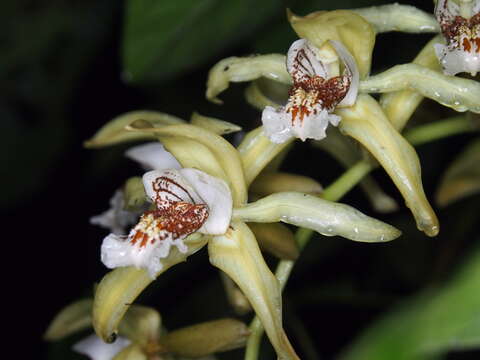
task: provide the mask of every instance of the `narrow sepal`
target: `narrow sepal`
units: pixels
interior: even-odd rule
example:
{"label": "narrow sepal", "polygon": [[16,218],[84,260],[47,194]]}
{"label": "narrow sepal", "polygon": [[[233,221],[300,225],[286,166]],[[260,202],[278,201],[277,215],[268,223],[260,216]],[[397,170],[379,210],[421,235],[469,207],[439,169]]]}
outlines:
{"label": "narrow sepal", "polygon": [[294,236],[291,230],[285,225],[278,223],[249,223],[248,225],[254,234],[261,249],[270,253],[280,259],[289,260],[296,260],[299,255],[299,250]]}
{"label": "narrow sepal", "polygon": [[82,299],[69,305],[60,311],[51,322],[44,335],[44,339],[48,341],[57,341],[74,333],[88,328],[91,326],[92,318],[91,313],[92,311],[93,299]]}
{"label": "narrow sepal", "polygon": [[422,96],[427,97],[445,106],[460,112],[469,111],[476,113],[480,113],[480,103],[478,99],[480,96],[480,84],[473,80],[457,77],[445,75],[439,72],[417,64],[405,64],[403,65],[397,65],[381,73],[366,79],[360,82],[360,92],[367,93],[383,93],[408,89],[414,90],[420,93]]}
{"label": "narrow sepal", "polygon": [[245,181],[249,186],[258,175],[270,162],[293,142],[294,138],[291,138],[284,143],[278,144],[271,142],[264,134],[262,126],[251,131],[247,134],[238,148],[239,153],[241,158],[245,174]]}
{"label": "narrow sepal", "polygon": [[150,133],[146,133],[138,132],[134,133],[126,131],[125,127],[135,121],[142,120],[148,121],[154,126],[161,126],[173,124],[180,124],[185,122],[185,121],[177,117],[164,113],[153,111],[140,110],[142,111],[134,111],[125,113],[114,118],[97,131],[95,135],[84,143],[85,147],[90,148],[97,148],[112,145],[119,143],[143,140],[151,140],[156,138]]}
{"label": "narrow sepal", "polygon": [[459,155],[447,169],[442,178],[440,186],[436,194],[436,200],[439,205],[446,206],[460,199],[480,191],[480,140],[477,140],[468,145],[466,149]]}
{"label": "narrow sepal", "polygon": [[242,129],[241,127],[235,124],[215,118],[202,115],[196,112],[195,111],[192,115],[190,120],[192,125],[198,126],[210,131],[219,135],[223,135],[241,131]]}
{"label": "narrow sepal", "polygon": [[314,230],[325,236],[333,236],[338,235],[351,240],[363,242],[383,242],[390,241],[400,236],[401,232],[392,226],[370,217],[348,205],[329,201],[308,194],[291,192],[274,194],[240,208],[234,210],[233,218],[247,222],[265,222],[270,223],[280,221]]}
{"label": "narrow sepal", "polygon": [[277,192],[294,191],[315,194],[320,194],[323,189],[322,185],[312,178],[305,176],[281,172],[262,172],[250,186],[250,192],[263,197]]}
{"label": "narrow sepal", "polygon": [[[136,298],[150,283],[154,281],[145,269],[138,269],[134,267],[121,267],[110,272],[102,279],[95,292],[93,308],[93,326],[97,335],[107,342],[111,342],[115,340],[119,324],[128,309]],[[207,240],[202,236],[195,234],[184,240],[190,239],[187,253],[180,253],[177,249],[172,249],[169,256],[162,260],[163,267],[160,272],[156,274],[157,277],[174,265],[185,260],[187,256],[197,251],[206,244]]]}
{"label": "narrow sepal", "polygon": [[266,264],[253,234],[245,223],[238,221],[233,221],[229,230],[225,235],[213,237],[209,243],[209,257],[212,264],[228,274],[237,284],[247,297],[264,327],[270,340],[280,359],[298,359],[286,336],[282,326],[281,293],[279,283]]}
{"label": "narrow sepal", "polygon": [[369,150],[372,155],[376,158],[391,178],[403,196],[415,219],[419,230],[423,231],[429,236],[436,236],[439,231],[439,224],[436,216],[424,193],[421,177],[421,170],[418,157],[414,149],[395,129],[386,117],[376,100],[367,95],[360,95],[354,107],[337,110],[343,119],[340,125],[340,130],[358,141]]}
{"label": "narrow sepal", "polygon": [[224,59],[217,63],[209,72],[207,83],[206,98],[214,103],[221,104],[222,102],[217,96],[229,87],[229,82],[242,82],[251,81],[259,78],[264,77],[287,84],[291,84],[291,78],[285,67],[285,56],[277,54],[271,54],[269,55],[264,55],[244,57],[232,57]]}

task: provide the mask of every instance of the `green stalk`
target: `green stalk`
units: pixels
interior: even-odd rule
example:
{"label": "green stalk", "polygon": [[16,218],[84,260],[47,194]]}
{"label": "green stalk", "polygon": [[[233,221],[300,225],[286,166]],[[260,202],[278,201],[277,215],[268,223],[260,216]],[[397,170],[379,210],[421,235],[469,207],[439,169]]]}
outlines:
{"label": "green stalk", "polygon": [[416,146],[439,139],[454,135],[473,131],[474,129],[471,119],[464,115],[460,115],[438,121],[415,127],[413,129],[405,131],[404,136],[410,143]]}

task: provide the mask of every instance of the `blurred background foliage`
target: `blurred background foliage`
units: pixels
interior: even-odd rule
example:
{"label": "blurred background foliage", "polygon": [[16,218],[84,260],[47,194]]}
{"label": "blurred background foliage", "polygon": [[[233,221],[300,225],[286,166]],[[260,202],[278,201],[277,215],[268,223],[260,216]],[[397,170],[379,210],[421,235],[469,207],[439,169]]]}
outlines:
{"label": "blurred background foliage", "polygon": [[[89,217],[106,209],[111,194],[128,178],[141,170],[122,157],[124,146],[94,151],[83,150],[82,142],[115,115],[134,109],[155,109],[188,119],[193,110],[239,124],[248,130],[260,124],[260,114],[245,103],[242,85],[236,85],[223,95],[225,106],[208,104],[204,97],[207,70],[217,61],[227,56],[286,51],[296,37],[285,18],[286,7],[301,15],[314,11],[380,5],[389,1],[359,0],[288,0],[181,0],[169,1],[147,0],[104,1],[54,0],[47,2],[23,0],[1,2],[0,113],[1,205],[7,237],[6,281],[15,311],[11,311],[12,334],[31,335],[32,344],[21,351],[32,351],[37,359],[82,359],[68,349],[77,337],[51,346],[42,342],[40,336],[53,316],[64,306],[78,298],[91,295],[93,285],[106,271],[99,261],[99,247],[105,232],[88,224]],[[404,235],[393,243],[368,245],[317,235],[300,258],[285,292],[285,326],[303,359],[331,359],[343,354],[343,359],[478,359],[480,353],[474,351],[480,344],[480,255],[478,246],[479,196],[474,194],[438,210],[442,228],[439,237],[431,239],[416,230],[409,212],[404,208],[390,215],[375,214],[361,191],[355,189],[342,200],[401,229]],[[166,326],[173,328],[234,314],[228,304],[217,272],[208,266],[205,252],[167,273],[142,295],[140,302],[154,306],[161,312]],[[476,135],[465,134],[418,147],[428,197],[432,199],[446,168]],[[282,168],[313,177],[326,185],[342,174],[342,167],[324,152],[303,143],[297,143]],[[427,41],[430,36],[392,33],[378,36],[372,71],[380,71],[398,63],[409,62]],[[425,100],[410,123],[419,124],[447,117],[453,112]],[[387,177],[379,169],[373,174],[384,189],[401,203],[400,197]],[[432,12],[432,1],[403,1]],[[220,355],[221,359],[243,358],[241,350]],[[274,358],[270,347],[265,344],[261,359]]]}

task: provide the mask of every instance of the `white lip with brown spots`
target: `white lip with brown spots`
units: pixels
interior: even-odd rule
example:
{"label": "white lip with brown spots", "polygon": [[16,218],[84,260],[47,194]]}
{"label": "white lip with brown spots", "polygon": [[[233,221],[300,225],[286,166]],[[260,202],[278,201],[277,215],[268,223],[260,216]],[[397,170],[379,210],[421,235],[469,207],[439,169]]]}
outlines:
{"label": "white lip with brown spots", "polygon": [[128,266],[147,269],[152,278],[163,268],[161,260],[169,255],[171,249],[174,245],[180,252],[186,253],[188,248],[184,241],[187,236],[195,232],[211,235],[220,235],[226,232],[231,221],[232,209],[232,197],[228,185],[222,180],[195,169],[166,169],[147,172],[143,177],[145,192],[154,205],[154,209],[145,212],[127,236],[109,235],[103,241],[101,251],[102,262],[109,268]]}
{"label": "white lip with brown spots", "polygon": [[474,77],[480,69],[480,0],[473,1],[463,7],[468,6],[468,11],[449,0],[439,0],[435,8],[435,15],[440,25],[442,33],[446,41],[446,45],[440,44],[434,44],[436,54],[443,68],[444,73],[448,75],[453,75],[464,72],[469,73]]}
{"label": "white lip with brown spots", "polygon": [[293,80],[293,84],[287,104],[277,110],[267,105],[262,114],[262,120],[265,134],[275,143],[283,143],[293,136],[299,138],[303,141],[309,138],[320,140],[326,136],[325,131],[329,124],[337,126],[340,120],[339,116],[332,114],[337,106],[350,106],[354,104],[358,90],[359,76],[355,61],[346,48],[340,43],[336,41],[329,41],[335,49],[339,58],[343,63],[345,68],[343,76],[333,76],[328,66],[319,59],[318,50],[307,39],[299,39],[292,44],[287,54],[287,69]]}

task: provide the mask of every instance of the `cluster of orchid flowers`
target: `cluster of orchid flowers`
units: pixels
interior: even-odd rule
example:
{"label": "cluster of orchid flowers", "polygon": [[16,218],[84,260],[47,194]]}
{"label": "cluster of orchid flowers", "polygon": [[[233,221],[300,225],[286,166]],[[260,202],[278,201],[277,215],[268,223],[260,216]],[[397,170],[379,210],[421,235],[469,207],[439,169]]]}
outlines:
{"label": "cluster of orchid flowers", "polygon": [[[458,111],[480,112],[480,85],[473,80],[452,76],[464,72],[474,75],[480,70],[480,1],[458,1],[438,0],[435,9],[435,18],[411,6],[393,5],[361,9],[313,13],[304,17],[288,14],[290,23],[300,38],[292,44],[286,56],[276,54],[227,58],[215,65],[209,73],[206,96],[211,101],[220,102],[217,96],[233,82],[252,82],[246,91],[246,100],[261,111],[262,126],[247,133],[236,148],[221,136],[241,129],[237,125],[197,114],[188,122],[167,114],[150,111],[136,111],[117,117],[103,127],[86,145],[90,147],[102,147],[132,141],[154,141],[131,148],[125,155],[139,163],[147,172],[142,176],[129,179],[123,188],[116,191],[108,211],[91,219],[92,223],[111,229],[111,233],[102,241],[101,261],[113,271],[106,275],[96,289],[93,302],[89,303],[88,312],[93,311],[92,323],[98,337],[76,347],[96,360],[95,351],[104,347],[98,341],[112,342],[122,328],[121,321],[131,313],[130,305],[143,289],[168,269],[207,245],[210,262],[224,272],[236,285],[255,311],[280,359],[298,359],[282,327],[281,287],[263,258],[260,248],[264,249],[262,231],[273,226],[276,235],[290,232],[280,222],[313,230],[325,236],[338,235],[351,240],[365,242],[391,241],[400,235],[400,231],[349,206],[322,198],[321,186],[313,179],[278,172],[280,161],[294,139],[312,139],[315,144],[328,151],[347,167],[360,160],[370,170],[379,165],[385,169],[403,196],[415,219],[418,229],[433,237],[439,232],[438,220],[423,191],[418,157],[414,149],[401,133],[411,115],[425,96]],[[443,33],[428,43],[411,64],[398,65],[378,75],[370,76],[371,59],[376,34],[389,31],[439,32]],[[137,341],[136,353],[131,351],[133,339],[121,338],[105,359],[161,359],[176,355],[174,348],[157,339],[156,347]],[[364,185],[376,209],[385,212],[397,205],[381,192],[371,178],[365,178]],[[213,352],[245,345],[246,332],[239,331],[242,335],[231,344],[215,348]],[[362,153],[348,137],[353,138],[369,152]],[[285,246],[280,239],[275,239],[273,249]],[[368,93],[384,93],[378,101]],[[283,93],[283,104],[272,93]],[[191,357],[207,355],[200,351]]]}

